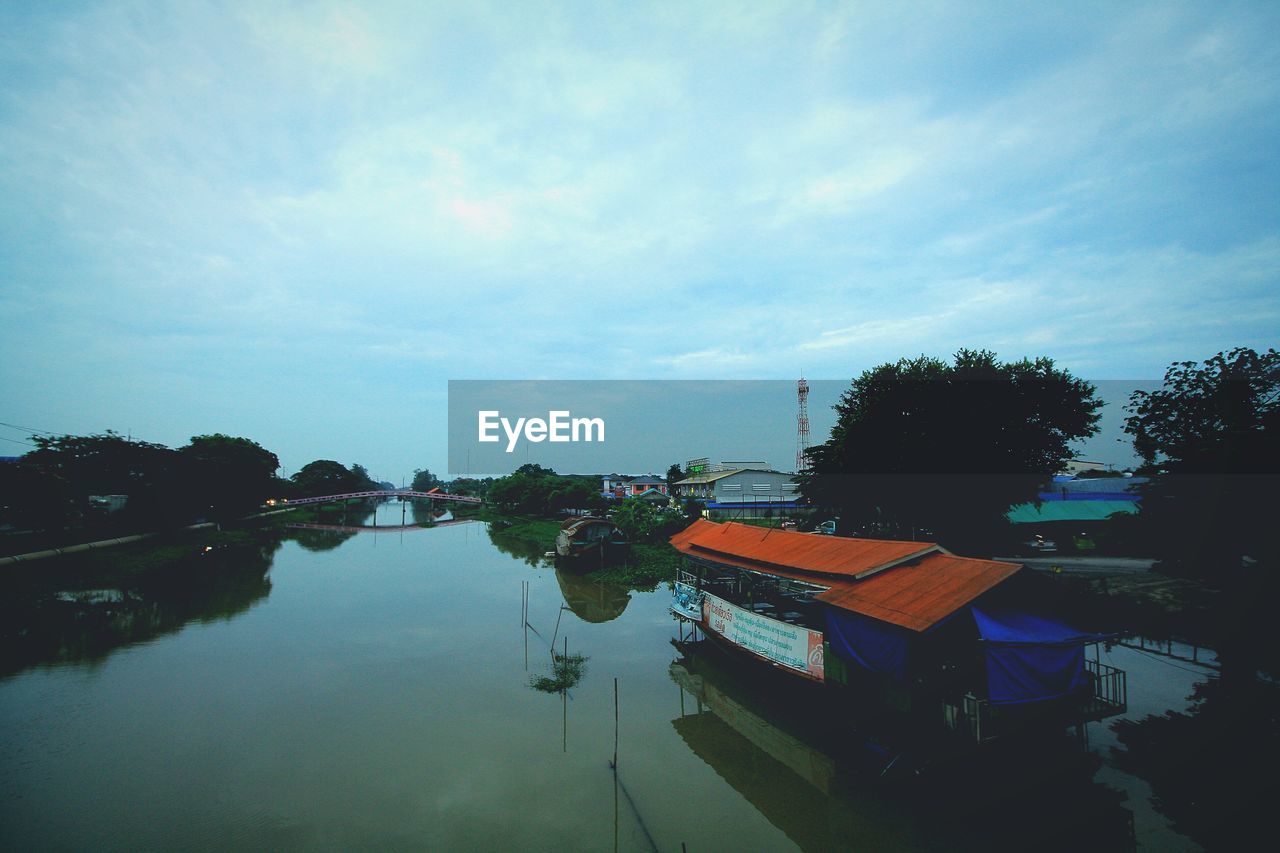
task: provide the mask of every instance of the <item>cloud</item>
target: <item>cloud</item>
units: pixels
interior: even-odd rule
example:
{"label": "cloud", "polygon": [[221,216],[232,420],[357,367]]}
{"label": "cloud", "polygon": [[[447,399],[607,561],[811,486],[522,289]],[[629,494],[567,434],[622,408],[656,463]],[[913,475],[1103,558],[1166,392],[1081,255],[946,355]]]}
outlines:
{"label": "cloud", "polygon": [[[391,411],[452,376],[847,377],[881,360],[986,345],[1007,356],[1049,354],[1078,372],[1153,376],[1171,361],[1275,338],[1278,168],[1270,156],[1280,119],[1274,11],[1265,5],[992,11],[943,2],[913,17],[892,6],[823,8],[796,4],[528,8],[491,4],[170,6],[143,13],[129,3],[0,10],[0,49],[7,82],[0,104],[0,367],[17,421],[77,420],[90,401],[108,421],[186,433],[191,413],[219,414],[285,436],[311,428],[337,387],[350,407]],[[440,468],[444,451],[405,440],[387,455],[439,454],[408,461]],[[364,447],[335,426],[315,443]],[[258,368],[266,355],[290,383]],[[111,397],[112,375],[129,393]]]}

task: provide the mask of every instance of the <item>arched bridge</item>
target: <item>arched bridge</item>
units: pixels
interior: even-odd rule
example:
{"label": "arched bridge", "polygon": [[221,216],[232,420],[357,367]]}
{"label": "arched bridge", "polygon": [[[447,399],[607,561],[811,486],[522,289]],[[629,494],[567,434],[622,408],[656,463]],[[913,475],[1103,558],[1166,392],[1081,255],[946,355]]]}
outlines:
{"label": "arched bridge", "polygon": [[396,497],[407,498],[422,498],[437,501],[445,501],[468,504],[481,504],[483,499],[476,497],[450,494],[434,490],[424,492],[407,489],[383,490],[353,492],[316,497],[294,498],[279,501],[279,505],[288,507],[329,502],[348,499]]}

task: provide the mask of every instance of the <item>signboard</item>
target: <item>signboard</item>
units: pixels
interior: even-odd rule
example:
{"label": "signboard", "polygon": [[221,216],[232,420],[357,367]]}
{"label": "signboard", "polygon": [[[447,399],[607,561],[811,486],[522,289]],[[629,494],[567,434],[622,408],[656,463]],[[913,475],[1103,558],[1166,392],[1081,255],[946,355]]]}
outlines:
{"label": "signboard", "polygon": [[703,605],[704,593],[692,586],[678,581],[675,585],[675,589],[671,606],[671,610],[678,615],[691,620],[700,621],[703,615]]}
{"label": "signboard", "polygon": [[820,681],[824,679],[824,663],[823,636],[821,632],[773,619],[739,607],[708,593],[704,593],[704,606],[707,628],[731,642],[749,651]]}

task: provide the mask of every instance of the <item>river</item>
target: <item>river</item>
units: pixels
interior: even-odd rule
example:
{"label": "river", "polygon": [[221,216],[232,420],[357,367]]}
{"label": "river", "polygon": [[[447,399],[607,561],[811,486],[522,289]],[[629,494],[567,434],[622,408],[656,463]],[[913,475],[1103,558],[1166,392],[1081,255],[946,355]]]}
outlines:
{"label": "river", "polygon": [[[1088,772],[1056,785],[1043,819],[1002,826],[999,800],[960,818],[911,796],[884,792],[807,739],[802,723],[789,729],[772,711],[779,697],[762,697],[714,660],[689,661],[669,642],[676,634],[666,588],[639,594],[569,576],[493,538],[481,522],[424,529],[370,532],[299,531],[268,543],[238,577],[208,579],[155,590],[77,589],[53,597],[62,619],[11,661],[0,684],[0,846],[6,849],[338,849],[649,850],[936,849],[1055,846],[1064,829],[1091,820],[1092,849],[1199,849],[1160,809],[1147,781],[1125,767],[1113,719],[1088,725]],[[1213,656],[1201,650],[1195,663],[1114,645],[1103,659],[1129,672],[1130,719],[1186,709],[1194,688],[1209,679]],[[549,651],[555,647],[586,658],[580,680],[563,692],[540,692],[532,683],[554,674]],[[380,525],[400,524],[401,508],[395,502],[379,508]],[[528,628],[521,623],[528,582]]]}

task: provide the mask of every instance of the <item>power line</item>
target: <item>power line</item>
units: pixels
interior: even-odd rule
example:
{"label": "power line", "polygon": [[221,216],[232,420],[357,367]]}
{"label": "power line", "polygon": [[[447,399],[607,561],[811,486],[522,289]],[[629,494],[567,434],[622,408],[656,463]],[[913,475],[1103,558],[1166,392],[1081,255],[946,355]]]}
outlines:
{"label": "power line", "polygon": [[30,442],[0,436],[0,440],[6,441],[14,443],[21,444],[32,447],[36,447],[38,446]]}
{"label": "power line", "polygon": [[0,426],[4,426],[19,430],[33,434],[54,435],[52,432],[25,427],[5,422],[0,422]]}

